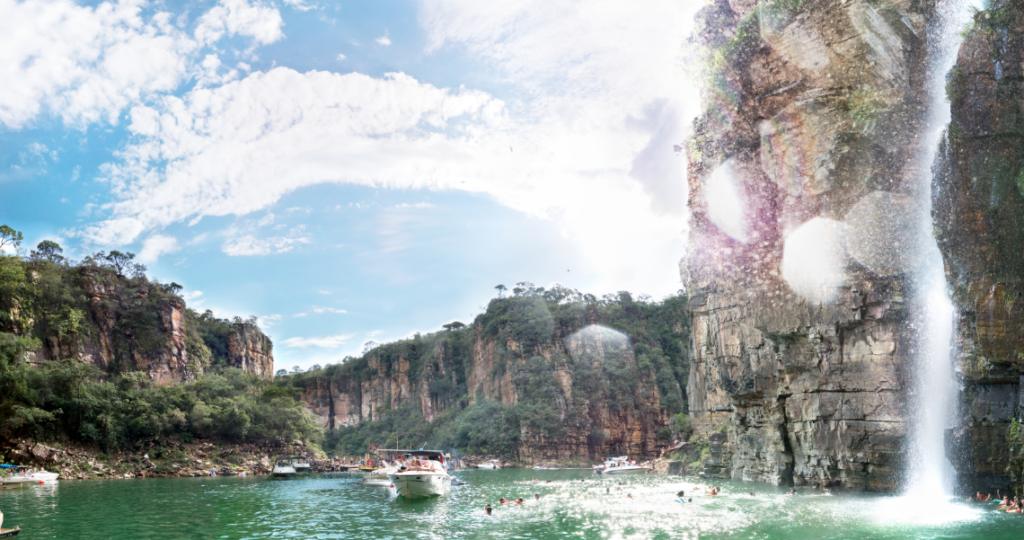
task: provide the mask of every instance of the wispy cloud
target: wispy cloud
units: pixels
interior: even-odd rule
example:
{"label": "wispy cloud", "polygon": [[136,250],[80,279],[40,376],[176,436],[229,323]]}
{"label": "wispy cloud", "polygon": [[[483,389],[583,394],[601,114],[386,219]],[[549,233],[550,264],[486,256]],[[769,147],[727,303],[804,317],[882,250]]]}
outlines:
{"label": "wispy cloud", "polygon": [[331,295],[332,293],[330,291],[321,289],[321,290],[318,291],[319,294],[326,295]]}
{"label": "wispy cloud", "polygon": [[278,314],[270,314],[270,315],[257,316],[259,326],[265,328],[269,328],[279,323],[283,319],[282,315]]}
{"label": "wispy cloud", "polygon": [[398,209],[415,208],[423,209],[426,208],[433,208],[434,206],[433,204],[424,202],[411,204],[403,203],[395,205],[394,208]]}
{"label": "wispy cloud", "polygon": [[340,309],[328,307],[315,307],[311,310],[316,313],[328,313],[343,314],[347,313],[344,309]]}
{"label": "wispy cloud", "polygon": [[343,61],[346,59],[346,55],[339,53],[336,58],[339,61]]}
{"label": "wispy cloud", "polygon": [[389,46],[393,43],[392,42],[386,32],[384,35],[379,37],[375,39],[375,42],[383,46]]}
{"label": "wispy cloud", "polygon": [[181,294],[182,298],[186,300],[191,300],[196,299],[204,295],[203,291],[196,290],[192,291],[185,292]]}
{"label": "wispy cloud", "polygon": [[341,335],[318,337],[296,337],[285,339],[282,343],[287,346],[293,348],[307,348],[311,347],[328,348],[336,348],[346,344],[355,335],[351,334],[341,334]]}
{"label": "wispy cloud", "polygon": [[369,338],[374,338],[379,336],[383,334],[383,330],[377,329],[379,330],[374,330],[369,332],[365,335]]}
{"label": "wispy cloud", "polygon": [[146,239],[143,243],[143,247],[139,254],[139,260],[144,263],[149,264],[155,263],[161,255],[174,252],[180,249],[176,238],[160,234],[155,234]]}

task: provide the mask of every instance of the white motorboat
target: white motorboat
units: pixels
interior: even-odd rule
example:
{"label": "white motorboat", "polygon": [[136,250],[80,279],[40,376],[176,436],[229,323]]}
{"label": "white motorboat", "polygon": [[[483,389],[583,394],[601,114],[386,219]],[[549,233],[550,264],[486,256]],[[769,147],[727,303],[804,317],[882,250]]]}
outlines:
{"label": "white motorboat", "polygon": [[55,481],[59,478],[59,474],[47,471],[43,468],[37,471],[31,467],[23,466],[18,466],[15,472],[9,476],[0,478],[0,484],[5,487],[18,487]]}
{"label": "white motorboat", "polygon": [[291,457],[291,466],[295,469],[296,473],[309,473],[311,470],[311,466],[307,458],[301,456]]}
{"label": "white motorboat", "polygon": [[627,456],[607,458],[603,465],[594,466],[593,471],[599,474],[619,475],[632,474],[645,474],[651,469],[648,467],[637,465],[635,461],[630,461]]}
{"label": "white motorboat", "polygon": [[382,467],[369,472],[359,484],[364,486],[381,487],[390,487],[392,484],[387,474],[397,472],[403,458],[409,454],[410,450],[394,449],[379,449],[374,452],[377,456],[375,463],[381,464]]}
{"label": "white motorboat", "polygon": [[395,471],[387,475],[392,484],[400,495],[408,499],[416,499],[442,495],[449,493],[451,486],[451,477],[448,473],[443,454],[439,451],[417,450],[409,453],[410,459]]}
{"label": "white motorboat", "polygon": [[495,459],[491,459],[486,462],[477,465],[477,469],[500,469],[502,468],[500,460]]}
{"label": "white motorboat", "polygon": [[293,477],[298,473],[292,464],[292,460],[288,459],[278,459],[273,468],[271,474],[276,477]]}

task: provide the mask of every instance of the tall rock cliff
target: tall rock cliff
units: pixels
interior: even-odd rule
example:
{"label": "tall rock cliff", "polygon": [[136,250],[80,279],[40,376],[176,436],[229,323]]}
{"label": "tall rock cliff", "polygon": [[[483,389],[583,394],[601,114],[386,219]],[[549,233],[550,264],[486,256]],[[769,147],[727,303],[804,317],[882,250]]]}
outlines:
{"label": "tall rock cliff", "polygon": [[[462,438],[445,439],[449,424],[458,424],[461,414],[472,414],[474,404],[495,403],[499,414],[486,423],[505,423],[497,429],[515,445],[508,452],[523,462],[620,454],[648,457],[669,444],[667,427],[673,415],[684,410],[684,396],[680,382],[685,380],[687,334],[684,299],[676,297],[659,304],[634,300],[626,293],[600,300],[559,290],[524,288],[516,297],[493,300],[485,313],[468,327],[427,335],[375,348],[360,358],[318,372],[289,376],[326,427],[335,428],[385,420],[396,415],[414,415],[435,426],[430,443],[460,446]],[[483,447],[482,451],[501,453],[501,449]],[[387,433],[376,444],[384,444]]]}
{"label": "tall rock cliff", "polygon": [[963,385],[957,423],[948,435],[947,448],[961,483],[968,491],[1006,489],[1009,483],[1010,446],[1007,436],[1012,419],[1020,413],[1024,360],[1024,234],[1024,66],[1024,7],[1015,2],[995,2],[991,9],[977,13],[959,51],[956,66],[949,75],[947,90],[952,106],[952,118],[936,165],[933,208],[937,235],[956,312],[955,347],[956,369]]}
{"label": "tall rock cliff", "polygon": [[22,258],[2,256],[0,260],[0,331],[39,339],[40,346],[29,361],[38,362],[72,358],[93,364],[104,372],[142,371],[159,384],[194,381],[215,363],[232,366],[268,379],[273,377],[272,342],[250,321],[226,321],[217,319],[208,312],[201,316],[188,309],[175,287],[150,280],[141,272],[126,277],[121,271],[94,261],[72,266],[61,259],[49,260],[39,257]]}
{"label": "tall rock cliff", "polygon": [[680,268],[690,296],[693,348],[687,394],[697,436],[713,438],[712,459],[705,461],[706,475],[779,484],[840,486],[851,489],[893,491],[900,480],[900,452],[909,427],[905,404],[913,349],[911,291],[916,225],[922,211],[919,133],[928,95],[924,87],[930,3],[905,0],[717,0],[700,12],[696,39],[705,60],[704,109],[688,145],[691,222],[690,249]]}

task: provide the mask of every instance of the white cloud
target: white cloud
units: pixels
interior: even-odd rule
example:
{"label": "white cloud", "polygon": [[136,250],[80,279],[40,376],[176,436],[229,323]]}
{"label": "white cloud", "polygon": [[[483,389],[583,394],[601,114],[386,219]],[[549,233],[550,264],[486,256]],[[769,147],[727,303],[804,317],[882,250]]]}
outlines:
{"label": "white cloud", "polygon": [[186,300],[192,300],[201,297],[204,293],[201,291],[195,290],[197,291],[192,291],[186,292],[181,294],[182,298]]}
{"label": "white cloud", "polygon": [[154,234],[146,239],[143,243],[143,247],[139,254],[139,260],[144,263],[149,264],[155,263],[161,255],[178,251],[180,247],[176,238],[160,234]]}
{"label": "white cloud", "polygon": [[311,243],[310,239],[305,237],[280,237],[258,238],[251,234],[245,234],[228,240],[222,246],[222,251],[229,256],[245,256],[264,255],[288,252],[298,245]]}
{"label": "white cloud", "polygon": [[351,334],[344,334],[340,335],[321,337],[310,337],[308,338],[296,337],[285,339],[282,343],[288,347],[297,348],[307,348],[311,347],[328,348],[336,348],[346,344],[355,335]]}
{"label": "white cloud", "polygon": [[336,59],[339,61],[343,61],[347,58],[346,55],[339,53]]}
{"label": "white cloud", "polygon": [[305,12],[313,9],[317,9],[317,6],[313,5],[306,4],[303,0],[284,0],[284,3],[290,7],[299,11]]}
{"label": "white cloud", "polygon": [[383,46],[390,46],[392,43],[387,34],[386,32],[385,35],[379,37],[375,39],[375,42]]}
{"label": "white cloud", "polygon": [[279,323],[282,319],[282,315],[278,314],[271,314],[257,317],[258,321],[258,325],[262,328],[269,328]]}
{"label": "white cloud", "polygon": [[384,331],[379,329],[380,330],[374,330],[366,333],[366,336],[370,338],[374,338],[379,336],[383,334]]}
{"label": "white cloud", "polygon": [[246,36],[261,44],[269,44],[277,41],[283,37],[282,27],[283,22],[277,8],[257,2],[251,4],[245,0],[221,0],[217,5],[199,18],[194,37],[201,43],[209,44],[217,41],[226,34]]}
{"label": "white cloud", "polygon": [[394,206],[394,208],[398,209],[415,208],[421,208],[419,209],[428,208],[433,208],[434,204],[421,202],[421,203],[410,204],[406,203],[402,203]]}
{"label": "white cloud", "polygon": [[304,312],[300,313],[298,313],[293,316],[293,317],[297,318],[306,317],[308,314]]}
{"label": "white cloud", "polygon": [[335,308],[325,307],[315,307],[311,310],[316,313],[326,313],[343,314],[348,313],[344,310]]}
{"label": "white cloud", "polygon": [[174,91],[198,69],[195,60],[204,43],[210,43],[225,34],[236,33],[250,36],[260,43],[268,43],[281,38],[281,19],[276,9],[264,6],[251,6],[243,0],[227,0],[200,17],[201,44],[184,32],[170,13],[152,10],[147,0],[123,0],[102,2],[93,7],[80,5],[70,0],[0,0],[0,81],[4,82],[0,96],[0,125],[15,129],[23,127],[46,111],[57,116],[66,124],[80,128],[96,122],[117,123],[120,112],[131,105],[156,95]]}
{"label": "white cloud", "polygon": [[262,227],[263,226],[270,225],[274,223],[275,216],[273,213],[269,213],[262,218],[261,218],[257,225]]}
{"label": "white cloud", "polygon": [[326,295],[331,295],[332,293],[330,291],[321,289],[321,290],[318,291],[319,294]]}
{"label": "white cloud", "polygon": [[[195,222],[204,216],[243,215],[264,209],[295,189],[322,183],[349,183],[389,189],[456,189],[487,194],[506,206],[536,217],[555,220],[601,274],[595,289],[631,289],[658,294],[678,290],[676,263],[683,253],[686,222],[685,159],[671,151],[699,106],[681,67],[680,50],[698,3],[652,2],[634,6],[608,1],[577,4],[550,4],[539,0],[498,6],[466,0],[424,0],[420,17],[431,48],[459,47],[494,64],[510,83],[525,91],[526,101],[509,105],[479,90],[437,88],[400,73],[374,78],[362,74],[300,73],[283,67],[255,73],[217,88],[200,88],[131,109],[133,139],[116,161],[102,168],[117,200],[107,208],[111,219],[82,232],[105,238],[137,235],[181,221]],[[224,245],[236,253],[268,253],[291,246],[256,239],[251,231]]]}

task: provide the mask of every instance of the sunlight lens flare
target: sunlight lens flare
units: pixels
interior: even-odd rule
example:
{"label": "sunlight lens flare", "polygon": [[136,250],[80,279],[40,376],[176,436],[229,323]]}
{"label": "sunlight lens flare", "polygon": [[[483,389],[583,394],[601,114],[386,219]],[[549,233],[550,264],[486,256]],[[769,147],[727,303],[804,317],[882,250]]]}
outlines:
{"label": "sunlight lens flare", "polygon": [[739,172],[734,160],[730,159],[718,166],[708,178],[705,188],[705,194],[709,218],[719,229],[734,239],[743,242],[747,241],[748,234],[745,216],[746,208],[741,192],[742,185],[739,179]]}
{"label": "sunlight lens flare", "polygon": [[913,270],[921,261],[919,246],[923,245],[920,226],[922,206],[908,195],[883,191],[874,191],[861,199],[845,216],[847,231],[847,249],[852,257],[875,273],[881,276],[893,275]]}
{"label": "sunlight lens flare", "polygon": [[837,288],[843,285],[847,278],[845,270],[848,259],[845,246],[846,226],[840,222],[818,217],[803,224],[786,238],[783,251],[782,272],[783,278],[793,291],[811,303],[827,303],[835,300],[837,296]]}
{"label": "sunlight lens flare", "polygon": [[598,324],[592,324],[573,333],[565,338],[563,342],[567,352],[572,356],[574,362],[587,361],[596,362],[602,359],[625,359],[626,355],[630,355],[632,351],[629,338],[626,334]]}

